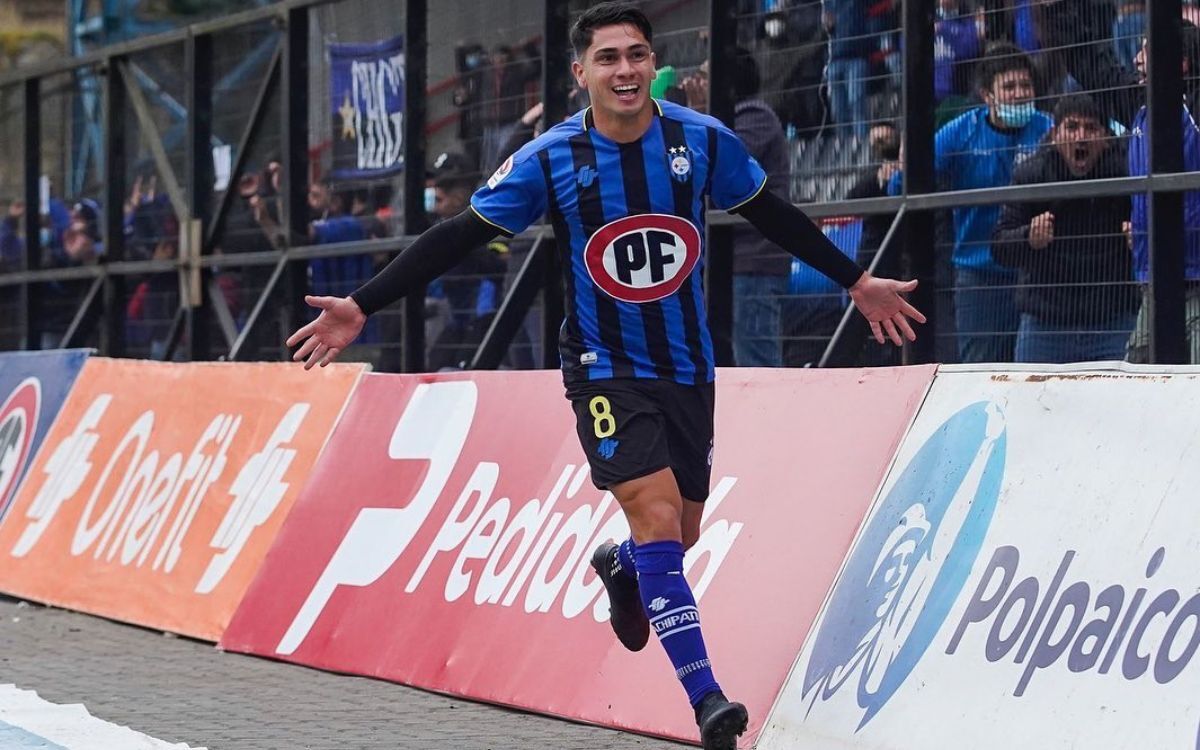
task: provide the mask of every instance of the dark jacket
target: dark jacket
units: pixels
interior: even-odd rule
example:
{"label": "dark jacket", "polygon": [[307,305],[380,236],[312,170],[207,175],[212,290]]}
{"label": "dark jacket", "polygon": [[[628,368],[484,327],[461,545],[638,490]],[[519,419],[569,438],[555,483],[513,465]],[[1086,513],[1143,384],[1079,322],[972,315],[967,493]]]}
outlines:
{"label": "dark jacket", "polygon": [[[1112,320],[1114,316],[1136,312],[1139,302],[1137,286],[1133,283],[1131,254],[1122,226],[1131,213],[1128,196],[1066,199],[1004,205],[993,235],[992,255],[999,264],[1019,269],[1021,286],[1017,292],[1018,309],[1049,324],[1091,326]],[[1110,148],[1087,177],[1075,178],[1053,145],[1046,144],[1014,170],[1013,185],[1023,185],[1125,176],[1123,149]],[[1054,215],[1054,239],[1039,251],[1028,243],[1032,219],[1048,211]]]}
{"label": "dark jacket", "polygon": [[[734,131],[767,175],[766,189],[786,199],[789,195],[788,185],[789,165],[786,142],[782,126],[774,111],[762,100],[752,99],[737,103],[735,108]],[[758,230],[747,225],[740,225],[734,229],[735,274],[786,274],[790,272],[792,256],[778,246],[766,240]]]}

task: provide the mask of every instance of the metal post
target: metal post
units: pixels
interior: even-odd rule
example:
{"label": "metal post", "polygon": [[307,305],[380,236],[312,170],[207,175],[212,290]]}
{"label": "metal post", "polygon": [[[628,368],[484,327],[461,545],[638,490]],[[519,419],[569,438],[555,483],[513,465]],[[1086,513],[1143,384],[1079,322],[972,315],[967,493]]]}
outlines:
{"label": "metal post", "polygon": [[[718,366],[734,365],[732,340],[734,299],[733,286],[734,264],[733,229],[731,225],[708,227],[708,254],[705,279],[709,328],[713,339],[715,360]],[[710,84],[709,113],[731,128],[734,124],[734,111],[736,102],[735,63],[737,52],[737,8],[734,0],[711,0],[709,26],[710,33],[709,48]]]}
{"label": "metal post", "polygon": [[[1185,327],[1185,227],[1183,213],[1183,193],[1150,193],[1149,232],[1150,264],[1151,362],[1158,364],[1179,364],[1188,362]],[[1183,49],[1180,30],[1181,0],[1156,0],[1148,3],[1148,69],[1150,174],[1178,173],[1184,170],[1181,109],[1184,93],[1182,70]]]}
{"label": "metal post", "polygon": [[[405,93],[406,118],[404,124],[404,234],[409,235],[421,234],[427,227],[423,199],[425,183],[424,173],[426,160],[424,129],[427,117],[425,90],[427,85],[427,0],[407,0],[405,23],[406,66]],[[423,372],[426,366],[424,326],[424,304],[425,290],[423,286],[411,292],[404,300],[404,337],[402,355],[402,368],[404,372]]]}
{"label": "metal post", "polygon": [[[936,0],[904,0],[903,11],[904,56],[903,61],[904,129],[905,146],[904,183],[906,194],[935,193],[937,179],[934,170],[934,24]],[[918,337],[911,350],[914,363],[923,363],[936,361],[937,309],[935,228],[935,214],[931,211],[909,212],[904,221],[904,238],[914,277],[921,282],[911,301],[931,322],[918,330]]]}
{"label": "metal post", "polygon": [[[307,235],[306,195],[309,176],[308,149],[309,117],[308,113],[309,91],[308,49],[309,31],[308,8],[289,8],[286,17],[286,27],[283,35],[281,103],[281,152],[284,163],[281,178],[282,208],[281,225],[285,228],[289,249],[300,238]],[[286,286],[287,303],[283,306],[288,318],[286,327],[293,331],[308,314],[302,298],[307,288],[307,262],[291,261]]]}
{"label": "metal post", "polygon": [[[24,263],[24,270],[34,270],[40,267],[41,246],[40,241],[40,193],[39,186],[41,153],[40,112],[40,78],[28,78],[24,83],[24,132],[23,136],[24,156],[24,190],[25,202],[24,229],[26,248]],[[22,300],[21,311],[23,322],[25,348],[29,350],[41,349],[41,325],[38,286],[28,282],[21,285]]]}
{"label": "metal post", "polygon": [[[568,95],[575,84],[570,69],[574,54],[569,41],[570,17],[568,3],[552,0],[543,2],[543,82],[544,122],[547,129],[560,122],[569,115]],[[542,262],[542,316],[541,367],[551,369],[559,367],[559,333],[565,314],[561,259],[552,238],[547,238],[548,245],[541,254]]]}
{"label": "metal post", "polygon": [[[111,59],[105,71],[102,107],[104,155],[103,167],[104,263],[124,261],[124,213],[126,166],[124,117],[126,92],[116,59]],[[108,356],[121,356],[124,352],[126,285],[124,275],[106,275],[103,290],[103,314],[104,324],[100,331],[100,352]]]}
{"label": "metal post", "polygon": [[189,361],[209,359],[209,325],[204,276],[197,263],[203,247],[191,243],[203,237],[203,222],[208,220],[214,181],[214,170],[211,152],[213,105],[212,98],[214,46],[211,35],[188,36],[185,46],[185,65],[188,78],[187,91],[187,118],[186,191],[191,223],[181,234],[181,240],[186,236],[189,245],[186,249],[181,242],[180,252],[188,251],[189,266],[186,270],[187,279],[181,285],[180,306],[184,305]]}

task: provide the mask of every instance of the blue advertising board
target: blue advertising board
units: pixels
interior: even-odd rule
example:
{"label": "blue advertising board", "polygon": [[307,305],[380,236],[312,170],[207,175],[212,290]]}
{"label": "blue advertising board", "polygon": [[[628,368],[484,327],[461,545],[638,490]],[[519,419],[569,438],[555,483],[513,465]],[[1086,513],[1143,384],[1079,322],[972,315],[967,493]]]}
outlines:
{"label": "blue advertising board", "polygon": [[60,409],[91,350],[75,349],[41,352],[0,352],[0,519],[4,515],[39,447]]}

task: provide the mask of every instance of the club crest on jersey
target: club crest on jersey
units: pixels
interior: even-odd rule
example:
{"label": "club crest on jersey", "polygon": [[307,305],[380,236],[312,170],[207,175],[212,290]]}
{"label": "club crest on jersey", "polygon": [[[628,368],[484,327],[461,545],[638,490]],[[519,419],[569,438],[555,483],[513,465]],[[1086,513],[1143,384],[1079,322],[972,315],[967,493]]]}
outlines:
{"label": "club crest on jersey", "polygon": [[513,157],[509,156],[488,180],[487,183],[489,189],[493,189],[511,173],[513,168]]}
{"label": "club crest on jersey", "polygon": [[672,178],[680,182],[684,182],[690,179],[692,172],[691,153],[689,148],[685,145],[673,146],[668,148],[668,159]]}
{"label": "club crest on jersey", "polygon": [[584,250],[585,265],[594,284],[614,299],[634,303],[645,303],[660,300],[674,293],[686,282],[700,257],[701,235],[694,224],[680,217],[664,214],[640,214],[613,221],[596,231],[589,240]]}

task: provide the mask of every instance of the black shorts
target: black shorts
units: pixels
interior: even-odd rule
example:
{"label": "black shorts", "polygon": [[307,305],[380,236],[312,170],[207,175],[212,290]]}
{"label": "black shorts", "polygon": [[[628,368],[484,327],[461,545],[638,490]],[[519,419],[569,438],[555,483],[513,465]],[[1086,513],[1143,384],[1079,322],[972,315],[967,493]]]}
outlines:
{"label": "black shorts", "polygon": [[712,383],[693,386],[655,379],[609,379],[571,384],[566,390],[575,413],[579,438],[590,465],[592,481],[600,490],[668,468],[672,469],[683,498],[703,503],[709,492],[713,444],[714,387]]}

